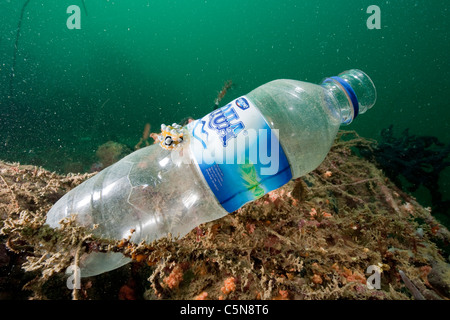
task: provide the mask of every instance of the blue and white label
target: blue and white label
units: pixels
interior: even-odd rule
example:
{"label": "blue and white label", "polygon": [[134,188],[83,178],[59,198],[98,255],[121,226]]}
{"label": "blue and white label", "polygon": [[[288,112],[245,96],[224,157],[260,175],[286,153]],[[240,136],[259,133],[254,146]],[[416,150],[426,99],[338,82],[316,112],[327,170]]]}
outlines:
{"label": "blue and white label", "polygon": [[258,199],[268,192],[278,188],[287,183],[292,177],[291,169],[285,154],[279,142],[277,129],[271,129],[261,113],[244,95],[223,107],[214,111],[202,118],[190,123],[187,128],[191,134],[190,146],[194,159],[208,184],[221,205],[229,212],[233,212],[248,202]]}

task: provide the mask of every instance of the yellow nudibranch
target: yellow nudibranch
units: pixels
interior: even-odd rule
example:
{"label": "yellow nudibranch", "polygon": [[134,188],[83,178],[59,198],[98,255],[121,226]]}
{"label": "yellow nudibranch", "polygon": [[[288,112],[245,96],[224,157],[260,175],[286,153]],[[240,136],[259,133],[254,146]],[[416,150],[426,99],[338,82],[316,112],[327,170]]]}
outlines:
{"label": "yellow nudibranch", "polygon": [[161,125],[161,129],[162,133],[157,137],[159,138],[161,147],[168,150],[172,150],[177,148],[183,141],[183,128],[179,125],[175,123],[172,124],[167,126],[164,124]]}

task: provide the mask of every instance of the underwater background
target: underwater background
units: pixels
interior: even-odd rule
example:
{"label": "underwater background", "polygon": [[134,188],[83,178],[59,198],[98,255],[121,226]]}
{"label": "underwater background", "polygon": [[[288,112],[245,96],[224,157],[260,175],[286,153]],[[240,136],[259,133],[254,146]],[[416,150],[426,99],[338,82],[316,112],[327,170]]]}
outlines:
{"label": "underwater background", "polygon": [[[96,150],[107,141],[115,141],[133,148],[140,139],[146,123],[150,123],[152,132],[158,131],[161,123],[180,122],[187,117],[199,118],[213,110],[214,101],[225,82],[232,79],[233,85],[223,100],[222,105],[273,79],[286,78],[318,83],[324,78],[352,68],[361,69],[369,75],[376,85],[378,97],[375,106],[344,129],[355,130],[363,137],[382,140],[381,131],[393,125],[393,135],[400,138],[406,128],[410,135],[436,137],[445,149],[450,143],[450,131],[448,102],[450,68],[449,1],[393,1],[269,0],[230,1],[118,0],[22,0],[0,0],[0,126],[0,159],[41,166],[61,173],[74,172],[87,172],[96,161]],[[439,188],[444,202],[450,199],[450,170],[441,158],[444,169],[440,171]],[[80,29],[68,29],[67,22],[71,14],[66,11],[71,4],[80,7]],[[381,29],[368,29],[367,22],[373,13],[366,10],[371,4],[380,7]],[[429,190],[420,185],[414,193],[424,206],[431,205]],[[448,226],[448,214],[440,217]]]}

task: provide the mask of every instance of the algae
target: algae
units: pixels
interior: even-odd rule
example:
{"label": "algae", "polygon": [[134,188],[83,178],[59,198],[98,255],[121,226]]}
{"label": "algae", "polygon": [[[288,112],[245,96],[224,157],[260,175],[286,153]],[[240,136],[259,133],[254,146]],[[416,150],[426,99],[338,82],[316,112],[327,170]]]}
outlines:
{"label": "algae", "polygon": [[[449,231],[431,215],[431,209],[422,207],[411,195],[401,190],[372,163],[356,155],[351,148],[364,144],[370,147],[371,142],[352,132],[341,131],[327,157],[316,170],[273,191],[221,219],[198,226],[182,239],[163,238],[152,243],[132,243],[127,239],[116,241],[95,238],[90,231],[77,226],[72,218],[64,221],[61,229],[54,230],[44,224],[46,212],[62,195],[94,174],[78,174],[58,175],[38,167],[0,162],[0,296],[12,299],[293,299],[414,299],[413,285],[425,299],[449,299],[450,270],[448,260]],[[119,269],[94,277],[82,278],[80,289],[69,289],[65,272],[83,253],[119,251],[132,258],[133,262]],[[380,273],[380,289],[371,289],[366,285],[371,275],[367,271],[369,266],[375,266]],[[403,281],[400,269],[408,280]]]}

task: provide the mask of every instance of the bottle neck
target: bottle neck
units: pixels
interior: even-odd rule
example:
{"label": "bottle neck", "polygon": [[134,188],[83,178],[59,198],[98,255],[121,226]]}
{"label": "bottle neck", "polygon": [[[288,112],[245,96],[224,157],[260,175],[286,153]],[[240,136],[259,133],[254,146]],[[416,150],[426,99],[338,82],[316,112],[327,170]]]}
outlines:
{"label": "bottle neck", "polygon": [[351,86],[347,83],[340,77],[331,77],[324,80],[321,85],[328,93],[334,103],[331,103],[330,107],[337,110],[333,110],[338,114],[336,116],[340,118],[341,124],[349,125],[353,120],[359,113],[359,105],[358,100],[354,91]]}

